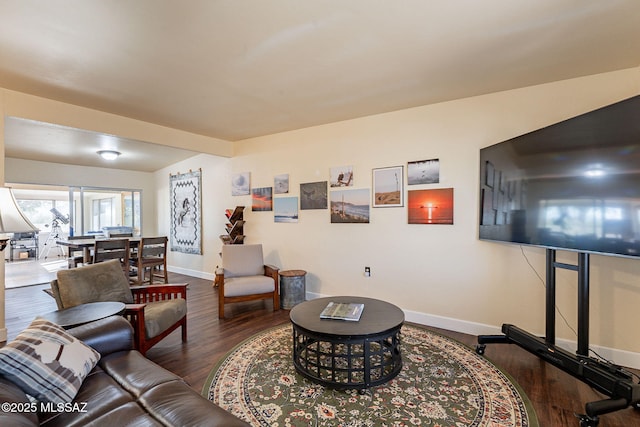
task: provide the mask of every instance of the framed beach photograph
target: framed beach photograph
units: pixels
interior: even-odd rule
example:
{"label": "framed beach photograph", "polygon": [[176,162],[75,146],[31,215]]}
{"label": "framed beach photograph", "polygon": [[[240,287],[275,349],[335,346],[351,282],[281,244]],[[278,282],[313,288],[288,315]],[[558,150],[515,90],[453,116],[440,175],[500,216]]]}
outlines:
{"label": "framed beach photograph", "polygon": [[244,172],[242,173],[236,173],[232,175],[232,196],[250,195],[250,172]]}
{"label": "framed beach photograph", "polygon": [[396,166],[394,167],[377,168],[372,170],[373,203],[373,207],[400,207],[404,206],[404,197],[403,182],[404,166]]}
{"label": "framed beach photograph", "polygon": [[273,211],[272,196],[272,187],[263,187],[261,188],[255,188],[251,190],[252,196],[252,211]]}
{"label": "framed beach photograph", "polygon": [[274,222],[279,223],[298,223],[298,197],[279,197],[273,199],[274,215]]}
{"label": "framed beach photograph", "polygon": [[408,162],[407,175],[407,181],[409,185],[430,184],[439,183],[440,169],[440,164],[439,159],[431,159],[429,160],[425,160]]}
{"label": "framed beach photograph", "polygon": [[452,225],[454,218],[454,196],[453,188],[445,188],[443,189],[415,190],[408,191],[408,224],[441,224]]}
{"label": "framed beach photograph", "polygon": [[332,191],[330,196],[331,202],[331,223],[370,223],[370,189],[345,189]]}

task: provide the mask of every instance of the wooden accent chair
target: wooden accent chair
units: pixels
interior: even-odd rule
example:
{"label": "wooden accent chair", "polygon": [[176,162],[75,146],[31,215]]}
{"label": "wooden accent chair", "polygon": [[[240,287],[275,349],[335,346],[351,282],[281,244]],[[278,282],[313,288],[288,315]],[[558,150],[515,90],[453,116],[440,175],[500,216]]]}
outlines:
{"label": "wooden accent chair", "polygon": [[273,299],[273,311],[278,311],[280,307],[278,267],[264,264],[263,253],[261,243],[251,245],[222,245],[222,268],[217,269],[214,285],[218,287],[219,318],[224,318],[224,305],[228,303],[265,299]]}
{"label": "wooden accent chair", "polygon": [[[163,279],[163,283],[168,283],[168,275],[166,259],[168,239],[165,235],[160,237],[155,237],[141,238],[137,251],[134,256],[136,256],[132,264],[137,268],[137,277],[136,284],[141,285],[147,282],[152,285],[155,278]],[[147,269],[149,274],[148,280],[146,278]]]}
{"label": "wooden accent chair", "polygon": [[182,342],[187,341],[187,309],[186,296],[187,284],[177,284],[142,286],[130,286],[128,278],[124,275],[119,260],[114,259],[69,270],[58,271],[56,280],[51,281],[51,291],[59,310],[90,302],[111,301],[123,302],[126,306],[124,315],[134,327],[135,348],[143,354],[150,348],[180,326],[182,330]]}
{"label": "wooden accent chair", "polygon": [[129,277],[130,265],[129,267],[130,244],[128,239],[110,239],[106,240],[96,240],[94,246],[92,258],[92,263],[94,264],[114,259],[118,259],[121,264],[123,271],[127,277]]}

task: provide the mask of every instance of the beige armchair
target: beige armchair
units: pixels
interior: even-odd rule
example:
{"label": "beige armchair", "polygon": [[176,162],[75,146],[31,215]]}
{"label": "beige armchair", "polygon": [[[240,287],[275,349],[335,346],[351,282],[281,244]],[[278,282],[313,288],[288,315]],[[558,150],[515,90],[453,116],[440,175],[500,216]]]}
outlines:
{"label": "beige armchair", "polygon": [[223,267],[217,270],[214,286],[218,286],[219,318],[224,318],[224,304],[263,299],[272,299],[274,312],[280,309],[279,295],[279,276],[277,267],[264,264],[263,253],[261,243],[251,245],[222,245],[222,261]]}
{"label": "beige armchair", "polygon": [[187,284],[178,284],[139,286],[129,286],[129,281],[122,269],[120,261],[116,259],[72,269],[58,271],[56,280],[51,282],[51,290],[59,310],[90,302],[111,301],[123,302],[126,306],[124,315],[133,325],[136,349],[143,354],[150,348],[180,326],[182,330],[182,341],[187,341],[187,313],[186,292]]}

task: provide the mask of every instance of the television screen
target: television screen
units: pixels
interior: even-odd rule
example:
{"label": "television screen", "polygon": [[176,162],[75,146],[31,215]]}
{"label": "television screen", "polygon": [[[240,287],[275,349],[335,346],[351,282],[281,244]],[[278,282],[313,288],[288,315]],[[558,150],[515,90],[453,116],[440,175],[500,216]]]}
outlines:
{"label": "television screen", "polygon": [[640,258],[640,95],[631,98],[485,148],[480,150],[480,239]]}

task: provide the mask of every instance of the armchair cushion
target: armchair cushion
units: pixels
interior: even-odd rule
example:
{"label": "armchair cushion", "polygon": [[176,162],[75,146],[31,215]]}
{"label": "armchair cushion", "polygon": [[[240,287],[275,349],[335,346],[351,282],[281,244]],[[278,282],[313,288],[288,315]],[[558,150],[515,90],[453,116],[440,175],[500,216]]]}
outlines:
{"label": "armchair cushion", "polygon": [[95,366],[100,358],[99,353],[63,330],[60,326],[38,317],[32,322],[30,326],[19,334],[15,339],[0,350],[0,373],[17,385],[26,393],[43,402],[50,402],[58,404],[71,402],[78,392],[84,379]]}
{"label": "armchair cushion", "polygon": [[225,279],[234,277],[264,275],[264,264],[262,247],[259,243],[254,245],[224,245],[222,249],[222,257],[224,268],[224,275]]}
{"label": "armchair cushion", "polygon": [[274,281],[271,276],[257,275],[255,276],[250,276],[227,278],[225,276],[224,287],[224,296],[229,297],[267,293],[274,292]]}
{"label": "armchair cushion", "polygon": [[165,331],[175,324],[187,314],[187,306],[186,301],[182,298],[176,298],[174,299],[147,303],[144,310],[145,338],[149,339],[154,337]]}
{"label": "armchair cushion", "polygon": [[[57,281],[66,283],[64,287],[58,287],[59,303],[65,308],[91,302],[112,301],[119,301],[125,303],[134,303],[129,283],[123,273],[121,264],[117,259],[68,270],[58,270],[57,275]],[[90,282],[93,286],[85,286]]]}

